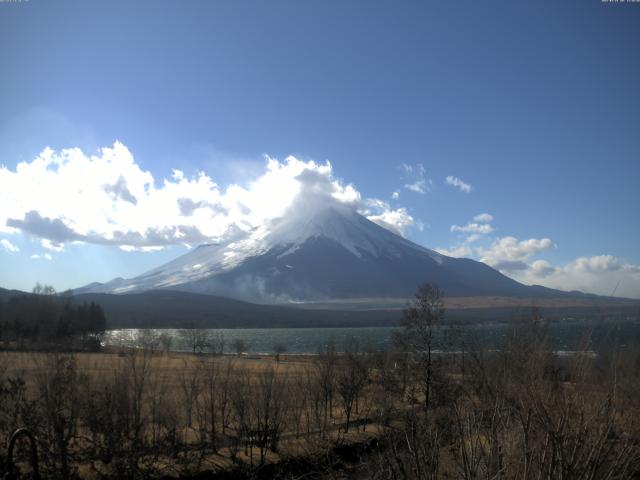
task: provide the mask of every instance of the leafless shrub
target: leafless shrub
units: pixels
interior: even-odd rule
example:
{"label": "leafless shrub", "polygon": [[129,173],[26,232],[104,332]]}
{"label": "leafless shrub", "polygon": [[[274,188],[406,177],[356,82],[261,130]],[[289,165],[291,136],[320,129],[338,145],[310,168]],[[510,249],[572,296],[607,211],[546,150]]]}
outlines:
{"label": "leafless shrub", "polygon": [[337,361],[337,356],[334,343],[331,343],[320,349],[315,365],[317,370],[317,379],[320,388],[322,403],[322,421],[320,427],[321,437],[324,437],[329,426],[329,422],[333,415],[333,404],[336,387],[336,380],[335,376]]}
{"label": "leafless shrub", "polygon": [[27,421],[41,443],[42,463],[45,470],[53,477],[70,478],[78,475],[72,463],[73,457],[73,445],[77,438],[80,409],[80,394],[79,389],[80,381],[75,357],[71,355],[50,354],[43,356],[35,357],[35,382],[38,394],[34,410],[31,417]]}
{"label": "leafless shrub", "polygon": [[211,339],[208,330],[197,328],[181,329],[179,333],[182,343],[191,350],[195,354],[201,354],[211,347]]}
{"label": "leafless shrub", "polygon": [[162,332],[158,337],[158,341],[161,349],[163,353],[168,354],[171,350],[171,348],[173,344],[173,337],[170,333]]}
{"label": "leafless shrub", "polygon": [[348,433],[352,414],[354,408],[358,413],[358,403],[365,387],[368,384],[369,376],[367,361],[367,356],[359,351],[359,346],[356,341],[352,340],[347,343],[346,350],[337,375],[337,390],[342,402],[342,406],[345,416],[344,432]]}
{"label": "leafless shrub", "polygon": [[118,478],[128,478],[137,476],[141,470],[141,457],[147,446],[147,428],[153,419],[159,421],[162,417],[158,412],[157,405],[149,407],[148,399],[158,392],[147,392],[155,376],[151,365],[152,353],[147,350],[132,350],[122,357],[118,366],[111,373],[85,383],[82,419],[89,436],[87,440],[95,456],[101,460],[99,465],[93,461],[93,468],[100,474],[110,473]]}
{"label": "leafless shrub", "polygon": [[217,355],[223,355],[226,343],[225,338],[223,332],[217,331],[209,335],[209,350],[212,354]]}
{"label": "leafless shrub", "polygon": [[422,400],[424,413],[428,414],[434,386],[434,333],[444,316],[444,308],[441,290],[436,286],[431,284],[426,284],[419,287],[413,300],[403,312],[402,329],[395,334],[396,342],[406,361],[405,367],[412,381],[411,385],[417,389],[417,394]]}
{"label": "leafless shrub", "polygon": [[240,338],[236,338],[232,343],[233,351],[235,351],[238,356],[239,356],[244,353],[245,353],[248,348],[248,346],[245,340]]}
{"label": "leafless shrub", "polygon": [[220,426],[224,400],[229,394],[219,390],[228,387],[228,382],[225,382],[221,379],[223,372],[217,361],[213,360],[209,360],[202,363],[202,380],[201,393],[198,397],[196,403],[196,408],[199,430],[199,439],[202,444],[207,445],[215,452],[217,451],[217,444],[221,428]]}
{"label": "leafless shrub", "polygon": [[179,385],[181,393],[181,404],[183,408],[185,416],[185,426],[191,429],[193,421],[193,411],[197,400],[201,390],[201,374],[204,367],[202,359],[194,362],[187,359],[183,359],[183,366],[179,374]]}
{"label": "leafless shrub", "polygon": [[0,374],[0,473],[6,470],[5,460],[7,456],[6,450],[11,434],[20,427],[24,426],[26,422],[31,420],[31,416],[30,412],[34,412],[34,403],[27,398],[27,387],[24,379],[20,376],[12,376],[6,377]]}
{"label": "leafless shrub", "polygon": [[251,434],[253,442],[259,447],[261,465],[265,460],[265,451],[269,448],[272,452],[277,452],[280,437],[285,427],[285,422],[287,418],[288,405],[287,398],[287,374],[279,373],[271,366],[259,373],[252,404],[252,416]]}
{"label": "leafless shrub", "polygon": [[137,332],[135,343],[137,347],[154,352],[159,350],[161,344],[160,339],[160,334],[158,331],[150,329],[144,329]]}

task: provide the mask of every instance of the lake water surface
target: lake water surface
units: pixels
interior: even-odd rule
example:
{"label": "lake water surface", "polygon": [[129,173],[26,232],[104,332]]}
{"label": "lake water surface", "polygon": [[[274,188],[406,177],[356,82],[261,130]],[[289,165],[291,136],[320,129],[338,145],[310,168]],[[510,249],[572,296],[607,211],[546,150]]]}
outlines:
{"label": "lake water surface", "polygon": [[[392,334],[394,327],[361,327],[359,328],[286,328],[264,329],[210,329],[211,334],[220,334],[224,335],[226,353],[234,353],[233,342],[237,339],[243,340],[247,346],[247,353],[258,354],[273,353],[275,345],[280,344],[286,346],[288,354],[314,354],[322,347],[333,344],[337,351],[342,351],[346,343],[355,339],[362,348],[377,350],[385,350],[393,345]],[[590,350],[597,351],[617,345],[623,348],[634,343],[640,343],[640,323],[636,322],[609,323],[589,320],[591,321],[568,321],[548,324],[547,328],[554,344],[554,349],[560,353],[571,353],[588,337]],[[456,334],[445,334],[441,331],[436,335],[435,344],[437,349],[447,351],[457,351],[464,346],[477,345],[486,349],[498,349],[517,327],[508,324],[462,326]],[[142,329],[122,329],[109,331],[105,336],[104,342],[106,346],[134,346],[140,343],[136,340],[146,331]],[[171,350],[178,352],[191,350],[183,340],[178,329],[153,330],[154,333],[167,333],[173,337]]]}

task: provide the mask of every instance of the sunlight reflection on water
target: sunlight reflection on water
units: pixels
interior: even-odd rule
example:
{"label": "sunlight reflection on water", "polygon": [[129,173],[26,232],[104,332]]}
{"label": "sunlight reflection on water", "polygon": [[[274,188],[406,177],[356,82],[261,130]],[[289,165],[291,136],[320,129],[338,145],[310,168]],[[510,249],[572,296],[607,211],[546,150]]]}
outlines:
{"label": "sunlight reflection on water", "polygon": [[[359,328],[288,328],[266,329],[210,329],[211,333],[223,333],[225,341],[225,353],[233,353],[233,342],[238,339],[244,341],[247,346],[247,353],[258,354],[273,353],[275,344],[285,345],[288,354],[314,354],[322,347],[333,344],[337,351],[343,351],[346,342],[355,339],[362,349],[377,351],[388,349],[393,345],[392,335],[393,327],[363,327]],[[628,344],[640,342],[640,324],[631,322],[615,324],[592,321],[572,321],[568,322],[549,323],[548,328],[556,353],[560,356],[570,356],[582,341],[589,335],[588,351],[594,354],[601,349],[615,344],[623,348]],[[502,324],[463,326],[458,334],[448,335],[438,332],[435,338],[435,348],[440,351],[452,352],[461,350],[464,341],[465,349],[472,345],[476,345],[485,349],[497,349],[511,333],[514,329],[514,325]],[[103,340],[106,346],[138,346],[137,338],[146,329],[122,329],[109,331]],[[169,334],[173,338],[171,351],[191,351],[180,335],[180,330],[172,329],[161,329],[154,332]]]}

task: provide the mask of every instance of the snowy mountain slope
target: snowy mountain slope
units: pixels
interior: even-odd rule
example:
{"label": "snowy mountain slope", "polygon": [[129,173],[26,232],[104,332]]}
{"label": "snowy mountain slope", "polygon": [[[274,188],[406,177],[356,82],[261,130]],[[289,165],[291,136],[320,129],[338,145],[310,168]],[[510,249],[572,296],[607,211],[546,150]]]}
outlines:
{"label": "snowy mountain slope", "polygon": [[240,239],[217,245],[204,245],[164,265],[129,280],[117,279],[105,284],[93,284],[78,290],[78,293],[130,293],[158,289],[169,289],[228,296],[245,300],[273,303],[346,298],[408,296],[414,292],[417,285],[428,281],[438,283],[448,295],[492,295],[525,296],[532,294],[532,288],[520,284],[482,263],[467,259],[451,258],[413,243],[372,222],[345,206],[333,205],[304,216],[280,219],[256,229]]}

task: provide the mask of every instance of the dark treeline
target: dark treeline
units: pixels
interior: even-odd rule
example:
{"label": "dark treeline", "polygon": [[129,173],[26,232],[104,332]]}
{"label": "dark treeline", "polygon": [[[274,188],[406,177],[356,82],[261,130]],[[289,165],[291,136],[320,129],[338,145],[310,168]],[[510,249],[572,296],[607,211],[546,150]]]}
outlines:
{"label": "dark treeline", "polygon": [[29,348],[46,349],[63,347],[95,350],[99,348],[101,335],[106,330],[106,317],[101,307],[93,302],[75,305],[70,295],[57,295],[52,287],[37,284],[32,293],[17,295],[4,300],[0,299],[0,341],[5,348],[16,349]]}

